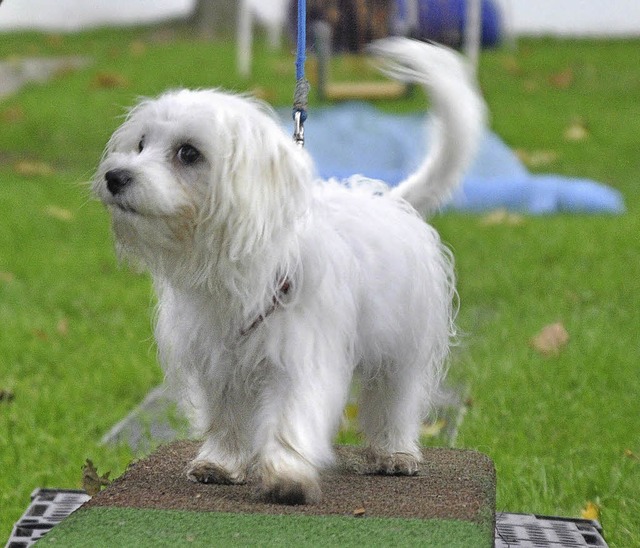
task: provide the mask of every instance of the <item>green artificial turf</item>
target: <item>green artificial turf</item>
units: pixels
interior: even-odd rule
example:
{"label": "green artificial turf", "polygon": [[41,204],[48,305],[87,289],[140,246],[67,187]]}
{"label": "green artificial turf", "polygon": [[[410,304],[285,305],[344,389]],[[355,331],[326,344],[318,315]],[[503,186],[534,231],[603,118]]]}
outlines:
{"label": "green artificial turf", "polygon": [[40,544],[69,547],[85,547],[90,543],[94,548],[120,546],[124,547],[199,546],[290,546],[303,547],[330,546],[351,547],[374,546],[424,546],[448,548],[478,548],[492,545],[494,531],[473,523],[459,520],[429,520],[328,516],[287,516],[277,515],[206,513],[164,510],[147,510],[124,508],[92,508],[79,510],[43,538]]}
{"label": "green artificial turf", "polygon": [[[592,178],[621,190],[629,211],[619,216],[560,214],[487,224],[482,216],[447,212],[431,220],[454,251],[459,283],[461,340],[451,363],[451,379],[469,386],[469,409],[460,428],[456,446],[480,450],[495,460],[498,476],[497,509],[579,517],[589,502],[596,504],[610,546],[640,546],[640,397],[638,314],[640,307],[640,209],[638,199],[640,164],[640,40],[565,41],[533,39],[520,41],[516,50],[483,51],[478,75],[490,109],[492,129],[532,162],[531,170]],[[238,90],[254,90],[277,106],[289,105],[293,91],[294,61],[290,46],[273,53],[258,43],[253,76],[245,81],[235,75],[233,43],[200,41],[178,27],[94,31],[57,37],[32,33],[2,34],[0,58],[78,54],[91,56],[94,64],[80,71],[62,71],[47,85],[32,84],[0,104],[0,543],[28,505],[30,492],[37,487],[80,487],[85,458],[92,458],[100,474],[120,475],[134,455],[127,449],[100,446],[101,437],[163,379],[156,362],[150,319],[154,301],[147,277],[116,265],[105,211],[90,198],[86,185],[121,114],[139,95],[154,95],[169,87],[219,85]],[[562,321],[571,338],[559,356],[546,358],[533,351],[528,341],[546,324]],[[364,62],[352,57],[335,59],[332,78],[371,78]],[[425,99],[417,92],[411,99],[379,104],[392,112],[424,109]],[[567,130],[576,125],[585,131],[578,140],[567,138]],[[306,139],[313,139],[313,109],[306,125]]]}

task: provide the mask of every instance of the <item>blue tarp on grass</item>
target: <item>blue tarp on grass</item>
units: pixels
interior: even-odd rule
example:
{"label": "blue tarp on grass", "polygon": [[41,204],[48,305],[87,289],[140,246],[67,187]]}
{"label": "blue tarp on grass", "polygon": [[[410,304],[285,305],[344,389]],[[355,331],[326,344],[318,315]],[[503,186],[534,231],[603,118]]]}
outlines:
{"label": "blue tarp on grass", "polygon": [[[321,177],[343,179],[355,174],[361,174],[374,179],[380,179],[392,186],[398,183],[414,170],[424,157],[429,135],[421,115],[397,115],[385,113],[366,103],[351,102],[312,110],[305,125],[306,135],[305,146],[314,159]],[[622,195],[616,190],[595,181],[550,174],[546,175],[531,174],[508,146],[494,133],[486,131],[476,159],[449,205],[455,210],[481,212],[501,208],[514,211],[542,214],[561,212],[600,213],[618,214],[625,211]],[[291,128],[290,113],[283,114],[283,122]]]}

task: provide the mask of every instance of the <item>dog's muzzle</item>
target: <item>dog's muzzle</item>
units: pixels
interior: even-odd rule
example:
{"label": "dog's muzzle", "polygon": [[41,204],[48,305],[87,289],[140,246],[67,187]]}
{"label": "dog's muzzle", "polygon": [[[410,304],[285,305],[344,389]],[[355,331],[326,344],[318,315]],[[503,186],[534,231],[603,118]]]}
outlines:
{"label": "dog's muzzle", "polygon": [[128,169],[114,169],[106,172],[104,177],[106,182],[107,188],[112,195],[117,195],[133,182],[133,175]]}

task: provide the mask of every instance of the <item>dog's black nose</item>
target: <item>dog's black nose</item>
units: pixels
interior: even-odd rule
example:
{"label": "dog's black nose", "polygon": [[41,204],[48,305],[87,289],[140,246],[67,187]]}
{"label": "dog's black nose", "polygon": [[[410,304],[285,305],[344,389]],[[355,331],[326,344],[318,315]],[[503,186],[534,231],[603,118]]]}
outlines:
{"label": "dog's black nose", "polygon": [[106,172],[105,174],[105,178],[109,192],[113,195],[120,193],[121,191],[133,181],[133,175],[129,170],[123,169],[114,169]]}

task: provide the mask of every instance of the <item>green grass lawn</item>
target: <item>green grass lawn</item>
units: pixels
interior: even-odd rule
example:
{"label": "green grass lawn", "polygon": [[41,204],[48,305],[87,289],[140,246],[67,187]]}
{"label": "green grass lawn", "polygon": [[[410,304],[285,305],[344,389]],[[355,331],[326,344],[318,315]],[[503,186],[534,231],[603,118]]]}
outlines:
{"label": "green grass lawn", "polygon": [[[456,349],[450,375],[470,386],[471,402],[456,445],[480,450],[493,457],[498,470],[498,510],[577,516],[590,501],[598,505],[607,540],[615,547],[640,546],[640,320],[640,209],[637,202],[640,173],[640,41],[559,41],[521,40],[517,51],[491,51],[481,57],[480,80],[492,113],[491,126],[507,143],[538,163],[534,170],[593,178],[620,189],[629,211],[621,216],[552,215],[487,226],[482,216],[446,212],[433,221],[455,253],[459,280],[461,345]],[[290,47],[276,54],[257,47],[254,76],[247,82],[235,76],[233,45],[196,41],[183,32],[164,29],[98,30],[77,35],[5,34],[0,42],[0,57],[81,54],[95,59],[89,69],[62,72],[48,85],[32,85],[0,103],[0,542],[4,542],[36,487],[80,487],[84,460],[91,457],[101,473],[121,474],[133,456],[128,450],[101,447],[99,438],[161,380],[152,339],[150,315],[154,300],[147,277],[119,267],[114,259],[106,212],[90,198],[87,185],[106,141],[126,107],[137,97],[180,86],[221,86],[257,92],[275,105],[288,105],[293,92],[294,70]],[[556,358],[541,357],[528,342],[544,325],[560,321],[567,329],[571,342]],[[367,77],[367,69],[351,57],[334,61],[334,78]],[[383,108],[407,111],[425,107],[418,93],[411,99],[386,103]],[[578,140],[566,139],[567,128],[577,125],[585,131]],[[306,127],[308,140],[313,138],[313,110]]]}

